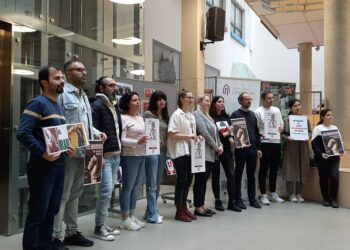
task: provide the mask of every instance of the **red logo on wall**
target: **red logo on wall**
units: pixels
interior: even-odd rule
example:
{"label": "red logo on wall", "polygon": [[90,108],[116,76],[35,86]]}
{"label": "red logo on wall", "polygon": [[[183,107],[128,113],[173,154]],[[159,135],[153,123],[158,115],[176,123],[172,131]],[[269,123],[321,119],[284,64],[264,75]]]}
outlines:
{"label": "red logo on wall", "polygon": [[223,94],[227,95],[228,96],[230,92],[230,88],[228,84],[225,84],[223,87]]}

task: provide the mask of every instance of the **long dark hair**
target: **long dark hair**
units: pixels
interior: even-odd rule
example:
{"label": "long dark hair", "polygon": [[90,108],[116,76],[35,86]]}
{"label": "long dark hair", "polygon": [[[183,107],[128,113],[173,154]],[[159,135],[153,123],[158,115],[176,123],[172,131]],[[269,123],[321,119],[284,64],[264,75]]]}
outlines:
{"label": "long dark hair", "polygon": [[322,109],[320,112],[320,121],[316,124],[318,125],[323,124],[324,121],[323,116],[324,118],[326,114],[330,111],[333,111],[331,109],[325,108],[327,109]]}
{"label": "long dark hair", "polygon": [[229,118],[229,116],[226,111],[224,107],[224,109],[219,116],[218,114],[217,114],[215,106],[216,102],[221,98],[224,100],[225,99],[221,96],[214,96],[212,99],[211,104],[209,110],[209,114],[212,118],[216,118],[220,117]]}
{"label": "long dark hair", "polygon": [[299,99],[293,98],[295,99],[291,99],[288,103],[289,108],[289,112],[288,115],[292,114],[293,113],[292,110],[293,105],[297,102],[299,102],[301,105],[301,101]]}
{"label": "long dark hair", "polygon": [[157,112],[158,110],[157,102],[160,100],[164,100],[166,101],[166,105],[165,106],[161,111],[161,115],[163,120],[168,124],[169,120],[169,116],[167,102],[167,97],[165,93],[161,91],[156,91],[151,95],[148,108],[149,112],[150,111],[154,114],[158,116]]}
{"label": "long dark hair", "polygon": [[123,114],[129,113],[128,112],[130,108],[130,102],[132,98],[133,95],[137,95],[139,98],[139,94],[137,92],[131,91],[133,92],[128,92],[124,94],[123,95],[120,99],[119,102],[119,107],[121,110]]}

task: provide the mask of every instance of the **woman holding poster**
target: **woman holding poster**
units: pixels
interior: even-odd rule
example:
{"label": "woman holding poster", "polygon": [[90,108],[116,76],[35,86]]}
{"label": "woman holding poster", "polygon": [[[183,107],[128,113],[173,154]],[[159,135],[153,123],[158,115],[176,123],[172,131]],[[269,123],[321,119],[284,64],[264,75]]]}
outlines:
{"label": "woman holding poster", "polygon": [[[322,205],[328,207],[338,208],[337,197],[338,187],[339,171],[340,157],[338,153],[338,155],[331,156],[328,154],[326,154],[326,149],[323,140],[322,136],[324,132],[331,131],[336,131],[339,136],[340,142],[341,142],[340,134],[338,128],[332,124],[334,118],[333,113],[331,109],[323,109],[320,113],[320,120],[318,124],[314,129],[312,135],[312,147],[314,151],[315,157],[318,167],[320,182],[320,187],[323,198],[323,202]],[[343,155],[343,151],[339,154]]]}
{"label": "woman holding poster", "polygon": [[146,172],[147,198],[147,208],[145,213],[144,218],[147,222],[161,224],[162,220],[161,216],[158,214],[157,205],[157,199],[159,195],[160,185],[161,180],[165,165],[166,165],[167,153],[167,149],[166,145],[168,125],[169,121],[169,117],[167,105],[167,98],[165,94],[161,91],[156,91],[151,95],[148,110],[143,114],[143,118],[159,119],[159,125],[160,155],[150,155],[146,156],[145,167]]}
{"label": "woman holding poster", "polygon": [[[308,139],[304,140],[297,140],[292,138],[291,133],[290,123],[289,116],[293,115],[297,116],[301,116],[301,104],[300,100],[296,99],[291,99],[288,104],[290,110],[288,116],[284,121],[284,131],[281,135],[281,138],[284,142],[282,170],[282,176],[286,183],[286,187],[290,202],[297,202],[301,203],[305,201],[302,196],[303,184],[308,179],[310,167],[309,164],[309,156]],[[307,121],[309,136],[311,135],[311,130],[310,123],[307,119]]]}
{"label": "woman holding poster", "polygon": [[206,185],[212,169],[220,167],[219,162],[219,157],[217,157],[223,153],[223,148],[219,138],[218,130],[215,124],[213,118],[209,114],[210,100],[209,96],[205,95],[199,95],[197,101],[197,106],[196,111],[192,114],[195,116],[195,120],[197,129],[197,133],[202,136],[205,140],[205,172],[197,173],[195,175],[195,181],[193,189],[195,212],[194,210],[194,214],[198,216],[211,217],[215,212],[210,209],[205,207],[204,203],[205,201]]}

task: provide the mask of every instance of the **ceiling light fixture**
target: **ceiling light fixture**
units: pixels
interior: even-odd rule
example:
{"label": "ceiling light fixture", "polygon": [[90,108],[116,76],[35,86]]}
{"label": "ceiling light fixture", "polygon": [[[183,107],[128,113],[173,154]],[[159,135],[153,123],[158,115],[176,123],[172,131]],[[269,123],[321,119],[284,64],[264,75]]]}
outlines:
{"label": "ceiling light fixture", "polygon": [[144,2],[146,0],[109,0],[112,2],[122,4],[131,4],[129,5],[134,4],[140,4]]}
{"label": "ceiling light fixture", "polygon": [[22,32],[20,33],[29,32],[35,32],[36,30],[26,26],[22,25],[13,25],[13,31],[16,32]]}
{"label": "ceiling light fixture", "polygon": [[144,76],[145,74],[145,70],[143,69],[139,69],[137,70],[132,70],[128,73],[134,74],[132,75]]}
{"label": "ceiling light fixture", "polygon": [[135,45],[141,43],[142,41],[141,39],[133,37],[126,37],[128,38],[118,39],[112,39],[112,42],[120,45]]}
{"label": "ceiling light fixture", "polygon": [[13,72],[13,74],[18,75],[27,76],[34,75],[34,72],[29,70],[21,69],[14,69]]}

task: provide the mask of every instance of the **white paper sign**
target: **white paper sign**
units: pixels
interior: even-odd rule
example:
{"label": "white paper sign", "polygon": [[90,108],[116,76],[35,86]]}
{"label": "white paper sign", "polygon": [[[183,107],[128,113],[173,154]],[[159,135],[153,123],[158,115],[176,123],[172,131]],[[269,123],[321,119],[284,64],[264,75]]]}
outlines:
{"label": "white paper sign", "polygon": [[194,141],[196,140],[191,140],[191,172],[193,173],[197,173],[204,172],[206,171],[205,164],[205,142],[204,140]]}
{"label": "white paper sign", "polygon": [[278,121],[277,114],[273,112],[267,111],[266,111],[264,115],[264,135],[265,139],[280,139],[280,134],[278,128]]}
{"label": "white paper sign", "polygon": [[158,119],[154,119],[146,118],[145,120],[146,134],[148,137],[148,141],[146,144],[146,155],[159,155],[160,153],[160,147],[159,128],[159,121]]}
{"label": "white paper sign", "polygon": [[299,141],[304,141],[309,139],[308,128],[307,117],[305,116],[293,115],[289,115],[290,136],[293,139]]}

